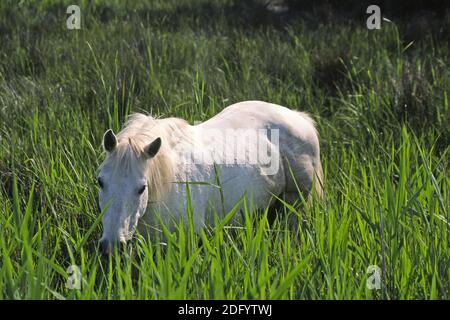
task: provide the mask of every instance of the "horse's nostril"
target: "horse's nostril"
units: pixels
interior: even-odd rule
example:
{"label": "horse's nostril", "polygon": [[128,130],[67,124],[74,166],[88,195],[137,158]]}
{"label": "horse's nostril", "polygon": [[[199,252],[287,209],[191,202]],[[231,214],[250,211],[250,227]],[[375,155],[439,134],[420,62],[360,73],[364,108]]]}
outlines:
{"label": "horse's nostril", "polygon": [[113,247],[112,243],[109,241],[105,239],[103,239],[99,241],[99,248],[101,252],[103,255],[107,255],[111,254]]}

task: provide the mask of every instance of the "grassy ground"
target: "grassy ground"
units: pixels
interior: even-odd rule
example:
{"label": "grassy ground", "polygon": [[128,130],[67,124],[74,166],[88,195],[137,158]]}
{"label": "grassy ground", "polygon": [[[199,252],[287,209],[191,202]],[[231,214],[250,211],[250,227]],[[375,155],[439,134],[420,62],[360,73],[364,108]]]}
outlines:
{"label": "grassy ground", "polygon": [[[253,8],[231,1],[127,1],[127,5],[114,1],[80,1],[83,29],[71,32],[65,28],[67,2],[49,1],[32,2],[1,1],[0,12],[0,299],[117,299],[216,298],[345,299],[450,299],[449,199],[450,83],[448,38],[450,27],[450,15],[442,16],[436,28],[413,29],[422,21],[383,23],[381,30],[367,31],[363,7],[360,20],[316,20],[313,15],[296,16],[271,14],[255,4]],[[108,127],[117,131],[128,113],[141,110],[160,116],[179,116],[189,121],[206,120],[231,103],[252,99],[264,100],[310,112],[318,122],[325,179],[325,198],[304,209],[285,205],[286,216],[295,215],[302,222],[298,234],[286,226],[287,217],[269,226],[265,214],[251,218],[239,230],[220,225],[199,235],[181,232],[171,235],[167,245],[147,244],[139,237],[131,244],[131,254],[114,255],[110,260],[102,260],[96,249],[101,230],[96,195],[95,170],[102,159],[101,136]],[[83,275],[81,291],[67,289],[67,267],[78,264]],[[381,290],[367,289],[368,266],[377,265],[381,270]]]}

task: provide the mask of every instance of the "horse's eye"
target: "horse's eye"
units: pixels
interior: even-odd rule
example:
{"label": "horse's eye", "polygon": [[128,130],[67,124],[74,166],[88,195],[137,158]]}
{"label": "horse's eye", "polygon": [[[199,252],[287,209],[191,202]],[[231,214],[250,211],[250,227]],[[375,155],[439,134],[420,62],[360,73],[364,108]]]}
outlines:
{"label": "horse's eye", "polygon": [[146,187],[146,185],[144,185],[138,190],[138,194],[141,195],[144,191]]}
{"label": "horse's eye", "polygon": [[104,187],[104,184],[101,178],[97,178],[97,181],[101,189],[102,188]]}

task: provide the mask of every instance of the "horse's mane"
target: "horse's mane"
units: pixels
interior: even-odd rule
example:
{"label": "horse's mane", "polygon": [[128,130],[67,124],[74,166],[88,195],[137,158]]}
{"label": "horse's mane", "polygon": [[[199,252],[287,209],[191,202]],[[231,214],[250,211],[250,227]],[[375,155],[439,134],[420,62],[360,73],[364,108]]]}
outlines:
{"label": "horse's mane", "polygon": [[129,116],[123,128],[117,135],[118,145],[109,158],[111,159],[114,173],[118,170],[133,170],[139,157],[143,155],[145,147],[157,138],[160,137],[162,141],[161,148],[154,158],[151,159],[149,165],[145,168],[149,191],[149,201],[159,201],[161,198],[169,189],[174,177],[175,171],[176,154],[172,152],[174,143],[180,142],[176,140],[185,136],[185,132],[189,125],[185,120],[177,118],[158,119],[140,113],[136,113]]}

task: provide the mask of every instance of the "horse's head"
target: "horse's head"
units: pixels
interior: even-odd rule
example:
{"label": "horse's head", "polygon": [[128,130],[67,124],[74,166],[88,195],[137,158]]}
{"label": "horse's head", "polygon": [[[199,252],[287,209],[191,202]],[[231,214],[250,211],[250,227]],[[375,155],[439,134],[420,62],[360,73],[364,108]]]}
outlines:
{"label": "horse's head", "polygon": [[98,183],[100,187],[99,198],[99,204],[102,211],[106,210],[102,219],[103,229],[103,234],[100,240],[100,248],[103,254],[109,254],[117,242],[125,242],[131,238],[136,228],[139,219],[146,211],[149,197],[147,183],[147,179],[148,161],[156,155],[160,148],[161,144],[161,139],[157,138],[142,148],[136,148],[133,144],[131,140],[121,141],[117,139],[112,130],[108,130],[103,137],[103,145],[107,155],[105,160],[100,167],[98,178]]}

